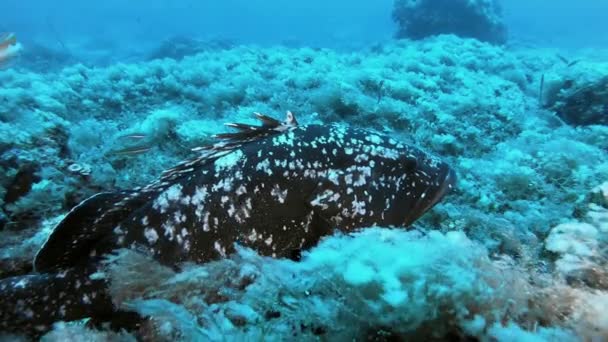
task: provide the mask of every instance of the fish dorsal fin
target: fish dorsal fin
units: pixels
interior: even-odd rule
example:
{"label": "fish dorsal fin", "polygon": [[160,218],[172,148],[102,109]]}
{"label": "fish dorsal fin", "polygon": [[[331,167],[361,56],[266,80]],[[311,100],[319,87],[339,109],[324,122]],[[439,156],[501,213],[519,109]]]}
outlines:
{"label": "fish dorsal fin", "polygon": [[282,122],[260,113],[254,113],[255,117],[262,122],[261,126],[250,125],[239,123],[227,123],[226,126],[236,129],[239,132],[218,134],[213,137],[221,140],[221,141],[210,146],[206,146],[195,148],[194,151],[207,150],[221,150],[232,149],[236,146],[240,146],[246,143],[262,139],[268,136],[282,133],[290,129],[298,126],[297,120],[292,112],[288,111],[286,115],[286,120]]}
{"label": "fish dorsal fin", "polygon": [[196,152],[201,152],[198,156],[181,162],[175,166],[163,172],[159,179],[142,188],[135,189],[130,195],[126,196],[112,208],[101,216],[98,221],[107,221],[106,216],[116,216],[115,211],[124,211],[123,207],[128,207],[128,203],[135,201],[141,201],[141,197],[147,197],[165,190],[183,177],[190,175],[196,170],[209,163],[233,151],[243,145],[252,142],[285,132],[290,129],[297,127],[298,124],[294,114],[288,111],[286,115],[286,120],[282,122],[273,118],[260,113],[254,113],[255,117],[262,122],[262,126],[257,126],[238,123],[233,123],[225,124],[230,127],[235,128],[240,132],[220,134],[213,136],[221,141],[211,145],[191,149]]}
{"label": "fish dorsal fin", "polygon": [[233,142],[240,143],[261,138],[271,134],[280,133],[298,125],[297,121],[292,113],[288,110],[285,122],[281,122],[275,119],[260,113],[254,113],[254,114],[258,120],[262,121],[262,126],[257,126],[238,123],[228,123],[226,126],[239,130],[237,131],[239,132],[219,134],[214,136],[227,142]]}
{"label": "fish dorsal fin", "polygon": [[267,137],[283,133],[298,126],[297,120],[292,112],[288,111],[286,115],[286,120],[282,122],[273,118],[257,112],[254,113],[255,117],[263,123],[259,126],[237,123],[227,123],[226,126],[236,129],[238,132],[217,134],[214,137],[220,141],[214,144],[205,146],[197,147],[191,150],[202,153],[199,156],[182,162],[174,167],[163,172],[158,182],[163,183],[171,182],[180,177],[193,171],[195,168],[217,159],[231,152],[245,144],[263,139]]}

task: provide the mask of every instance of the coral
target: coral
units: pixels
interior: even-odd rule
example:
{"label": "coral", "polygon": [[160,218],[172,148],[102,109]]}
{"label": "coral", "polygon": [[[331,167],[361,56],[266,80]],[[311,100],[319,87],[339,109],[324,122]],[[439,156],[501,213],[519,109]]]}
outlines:
{"label": "coral", "polygon": [[504,43],[506,39],[506,29],[502,19],[501,10],[497,0],[395,0],[392,17],[399,27],[395,37],[402,38],[422,39],[429,36],[441,34],[454,34],[464,37],[469,37],[493,43]]}

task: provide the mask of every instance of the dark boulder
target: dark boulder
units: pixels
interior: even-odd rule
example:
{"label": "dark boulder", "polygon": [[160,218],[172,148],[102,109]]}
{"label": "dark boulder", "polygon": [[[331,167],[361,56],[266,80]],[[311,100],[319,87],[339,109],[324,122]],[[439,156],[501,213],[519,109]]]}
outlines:
{"label": "dark boulder", "polygon": [[442,34],[452,34],[468,38],[475,38],[479,40],[496,44],[506,43],[507,33],[503,20],[500,6],[496,0],[395,0],[392,16],[398,27],[396,38],[422,39],[426,37]]}
{"label": "dark boulder", "polygon": [[571,81],[564,81],[556,92],[554,96],[549,98],[548,105],[551,110],[555,111],[560,118],[566,123],[574,126],[595,125],[608,125],[608,75],[596,81],[577,84]]}

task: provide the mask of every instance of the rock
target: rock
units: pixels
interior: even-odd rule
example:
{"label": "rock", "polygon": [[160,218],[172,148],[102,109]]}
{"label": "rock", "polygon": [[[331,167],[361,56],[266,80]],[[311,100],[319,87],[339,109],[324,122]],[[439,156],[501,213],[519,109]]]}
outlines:
{"label": "rock", "polygon": [[557,272],[562,275],[569,285],[577,287],[586,287],[603,290],[608,289],[608,272],[605,268],[608,264],[608,250],[605,245],[608,240],[608,182],[605,182],[592,190],[579,205],[576,211],[577,217],[580,221],[561,224],[553,228],[545,241],[545,249],[556,255],[555,266]]}
{"label": "rock", "polygon": [[575,85],[569,82],[564,82],[564,85],[556,95],[555,102],[551,104],[549,108],[555,111],[560,118],[566,123],[574,126],[593,125],[608,125],[608,76],[596,81],[583,83],[578,85]]}
{"label": "rock", "polygon": [[507,33],[503,20],[500,6],[496,0],[395,0],[392,14],[393,20],[398,24],[397,38],[405,38],[420,39],[430,36],[442,34],[454,34],[462,37],[475,38],[479,40],[497,44],[506,43]]}
{"label": "rock", "polygon": [[41,180],[37,173],[39,170],[39,166],[32,164],[25,164],[22,165],[10,184],[7,189],[4,199],[4,204],[10,204],[15,202],[28,193],[31,189],[33,184]]}

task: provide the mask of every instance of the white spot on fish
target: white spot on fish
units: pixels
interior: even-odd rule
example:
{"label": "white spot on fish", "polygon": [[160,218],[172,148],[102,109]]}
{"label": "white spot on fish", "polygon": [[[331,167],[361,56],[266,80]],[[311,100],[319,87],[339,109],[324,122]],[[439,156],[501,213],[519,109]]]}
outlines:
{"label": "white spot on fish", "polygon": [[170,203],[179,200],[182,196],[182,184],[174,184],[160,194],[153,204],[153,208],[160,211],[161,213],[165,213],[169,207]]}
{"label": "white spot on fish", "polygon": [[247,193],[247,190],[245,186],[244,185],[240,185],[242,186],[239,186],[239,188],[237,188],[236,192],[237,196],[243,195],[243,194]]}
{"label": "white spot on fish", "polygon": [[243,158],[244,160],[244,155],[242,151],[237,149],[237,150],[227,154],[219,158],[214,162],[216,174],[224,170],[234,168]]}
{"label": "white spot on fish", "polygon": [[224,247],[222,247],[220,243],[217,241],[215,241],[214,244],[214,249],[223,257],[227,256],[226,255],[226,252]]}
{"label": "white spot on fish", "polygon": [[191,204],[197,206],[198,206],[202,205],[207,197],[208,193],[206,187],[201,187],[197,186],[194,194],[191,198]]}
{"label": "white spot on fish", "polygon": [[270,166],[270,161],[267,157],[266,159],[256,165],[256,170],[258,171],[262,171],[269,175],[269,176],[273,174],[273,172]]}
{"label": "white spot on fish", "polygon": [[379,136],[372,134],[373,135],[366,136],[365,139],[366,140],[374,144],[380,145],[384,143],[384,141]]}
{"label": "white spot on fish", "polygon": [[215,192],[221,189],[221,190],[226,191],[226,192],[231,191],[234,178],[232,177],[226,177],[228,178],[223,178],[217,183],[212,186],[211,191]]}
{"label": "white spot on fish", "polygon": [[144,235],[148,241],[148,242],[150,245],[155,244],[159,237],[157,231],[153,228],[147,228],[145,229],[144,230]]}
{"label": "white spot on fish", "polygon": [[287,189],[283,190],[280,189],[279,185],[275,184],[271,192],[271,195],[276,198],[279,202],[280,203],[284,203],[288,193],[288,191]]}
{"label": "white spot on fish", "polygon": [[269,246],[272,244],[273,238],[271,234],[265,241],[265,243],[268,247]]}
{"label": "white spot on fish", "polygon": [[255,242],[257,239],[257,233],[255,229],[252,229],[251,233],[247,236],[247,239],[251,242]]}
{"label": "white spot on fish", "polygon": [[206,212],[203,218],[203,231],[208,232],[210,231],[209,220],[210,213]]}
{"label": "white spot on fish", "polygon": [[28,280],[24,278],[25,279],[21,279],[16,283],[14,285],[15,288],[24,288],[28,285],[29,281]]}
{"label": "white spot on fish", "polygon": [[339,185],[339,175],[338,171],[331,169],[332,170],[328,170],[328,175],[327,173],[328,180],[329,180],[336,185]]}
{"label": "white spot on fish", "polygon": [[286,134],[282,134],[277,136],[272,139],[273,146],[277,146],[284,145],[294,146],[294,137],[295,139],[294,133],[291,131]]}

